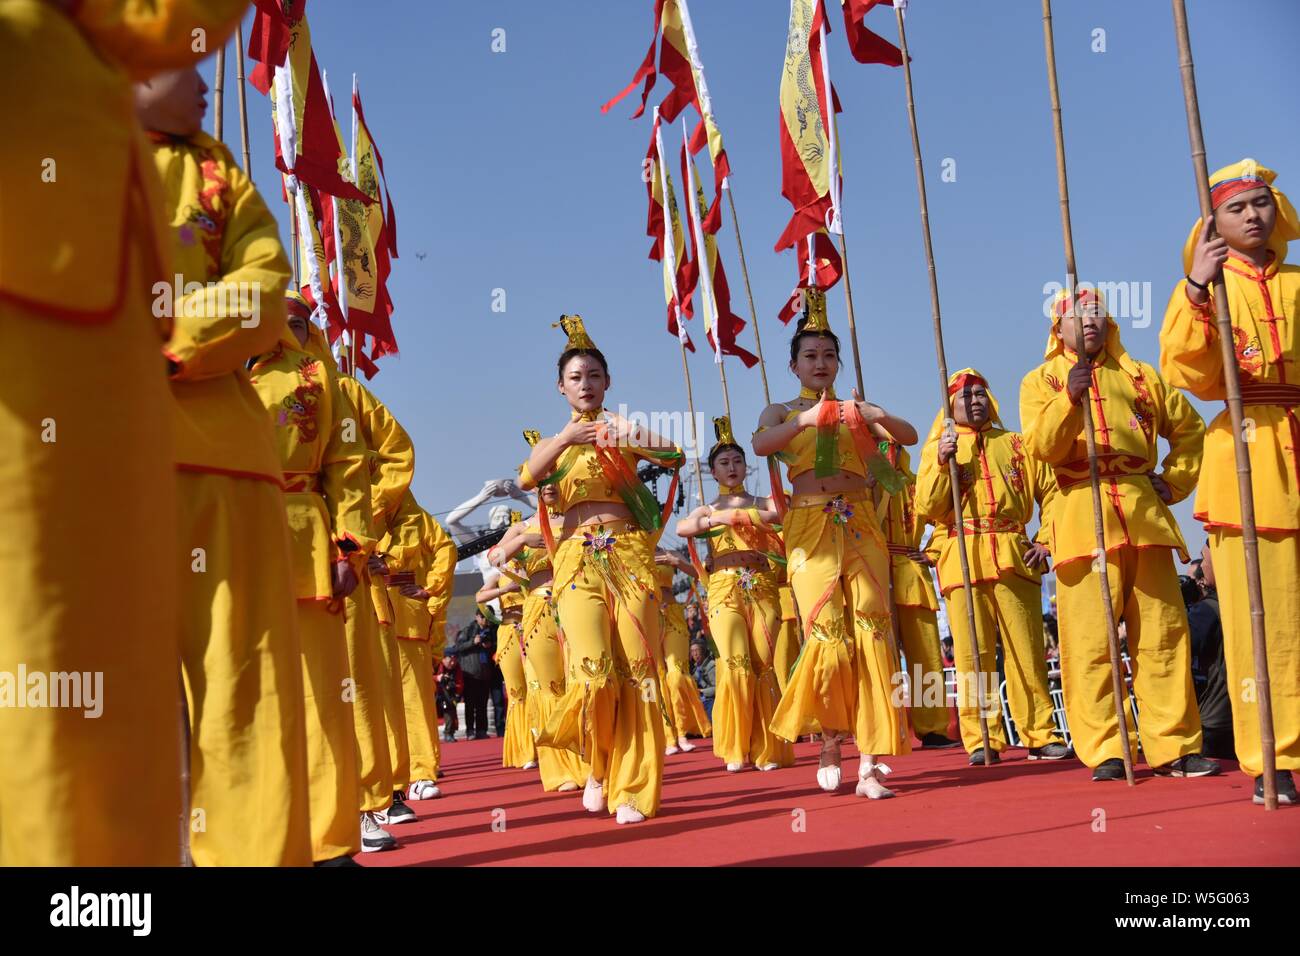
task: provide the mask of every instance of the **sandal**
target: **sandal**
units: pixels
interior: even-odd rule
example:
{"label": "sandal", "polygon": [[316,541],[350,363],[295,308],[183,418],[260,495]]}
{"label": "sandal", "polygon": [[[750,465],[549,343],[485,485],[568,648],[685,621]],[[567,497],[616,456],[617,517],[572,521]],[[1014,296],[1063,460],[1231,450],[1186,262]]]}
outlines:
{"label": "sandal", "polygon": [[822,739],[822,745],[819,757],[819,767],[817,771],[817,779],[820,789],[829,792],[834,792],[838,790],[842,779],[840,746],[842,738],[840,734],[824,733]]}
{"label": "sandal", "polygon": [[887,765],[874,762],[874,758],[863,754],[859,771],[859,781],[855,791],[856,795],[875,800],[891,798],[896,795],[882,784],[883,778],[893,771]]}

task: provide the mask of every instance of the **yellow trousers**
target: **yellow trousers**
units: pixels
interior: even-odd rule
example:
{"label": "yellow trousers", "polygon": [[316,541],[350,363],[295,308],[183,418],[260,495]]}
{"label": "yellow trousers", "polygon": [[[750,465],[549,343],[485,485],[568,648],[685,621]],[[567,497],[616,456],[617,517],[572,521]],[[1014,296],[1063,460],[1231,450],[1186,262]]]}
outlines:
{"label": "yellow trousers", "polygon": [[537,757],[534,739],[530,731],[527,713],[528,684],[522,652],[522,624],[516,620],[502,622],[498,630],[497,641],[496,662],[502,672],[506,697],[506,713],[501,764],[505,767],[521,768],[527,763],[536,761]]}
{"label": "yellow trousers", "polygon": [[559,617],[570,650],[568,689],[536,743],[570,749],[590,762],[592,777],[604,784],[609,813],[627,804],[649,818],[657,812],[661,796],[665,742],[662,693],[658,683],[659,613],[653,563],[654,543],[647,533],[638,529],[619,531],[610,550],[597,553],[585,548],[581,536],[564,540],[556,549],[555,572]]}
{"label": "yellow trousers", "polygon": [[769,726],[781,697],[772,667],[779,605],[775,584],[769,575],[754,575],[752,589],[743,587],[737,569],[722,569],[710,575],[708,593],[710,630],[718,650],[717,681],[713,714],[713,753],[727,763],[775,764],[792,767],[795,757],[791,743],[778,737]]}
{"label": "yellow trousers", "polygon": [[[566,686],[565,648],[561,645],[549,587],[531,590],[524,607],[524,666],[528,689],[526,708],[529,738],[535,742],[551,718],[564,695]],[[584,786],[591,768],[576,754],[568,750],[538,745],[535,750],[540,777],[544,791],[553,791],[566,782]]]}
{"label": "yellow trousers", "polygon": [[362,795],[361,811],[381,810],[392,804],[393,772],[386,726],[384,699],[386,677],[382,652],[380,628],[370,596],[370,575],[362,571],[360,584],[345,601],[347,646],[352,682],[352,711],[359,756],[359,779]]}
{"label": "yellow trousers", "polygon": [[779,690],[784,694],[800,649],[798,620],[782,618],[778,624],[775,661],[773,668]]}
{"label": "yellow trousers", "polygon": [[[138,250],[132,250],[124,306],[110,321],[92,326],[57,320],[28,308],[0,300],[0,449],[0,576],[5,592],[0,604],[0,730],[0,866],[172,866],[180,861],[182,719],[177,636],[177,575],[190,575],[190,554],[177,554],[175,479],[170,449],[171,400],[160,353],[159,323],[151,314],[149,288],[155,277],[142,270]],[[82,707],[19,706],[9,693],[31,702],[34,675],[80,674]],[[17,685],[21,666],[28,686]]]}
{"label": "yellow trousers", "polygon": [[[1257,536],[1264,603],[1269,677],[1277,769],[1300,770],[1300,533],[1259,532]],[[1254,692],[1255,674],[1244,551],[1239,530],[1215,527],[1210,539],[1224,634],[1224,651],[1233,717],[1236,753],[1242,770],[1254,778],[1263,774],[1257,698]]]}
{"label": "yellow trousers", "polygon": [[790,583],[805,630],[805,641],[771,726],[786,741],[814,731],[854,733],[860,752],[875,755],[910,753],[901,703],[894,690],[899,664],[893,638],[888,593],[888,554],[870,499],[860,492],[827,500],[827,496],[794,496],[784,529]]}
{"label": "yellow trousers", "polygon": [[329,601],[299,600],[297,606],[303,666],[312,859],[318,862],[360,852],[359,810],[361,799],[358,771],[358,750],[351,711],[351,681],[342,611]]}
{"label": "yellow trousers", "polygon": [[[1162,547],[1139,549],[1127,546],[1107,554],[1107,568],[1115,619],[1125,623],[1133,674],[1133,689],[1141,715],[1140,737],[1145,759],[1151,767],[1161,766],[1201,749],[1201,727],[1190,670],[1191,649],[1187,618],[1170,549]],[[1096,768],[1103,760],[1122,757],[1103,611],[1097,578],[1086,558],[1056,567],[1062,680],[1067,718],[1075,752],[1085,765]],[[1126,710],[1132,749],[1137,757],[1131,709]]]}
{"label": "yellow trousers", "polygon": [[182,471],[178,475],[178,548],[189,564],[180,578],[181,656],[190,723],[191,855],[197,866],[306,866],[312,862],[301,649],[290,566],[289,537],[282,492],[269,482]]}
{"label": "yellow trousers", "polygon": [[[949,713],[945,704],[944,676],[936,611],[925,607],[895,605],[895,609],[913,697],[910,711],[913,732],[918,739],[930,733],[946,734],[949,720]],[[931,684],[936,684],[940,691],[940,702],[936,707],[917,703]]]}
{"label": "yellow trousers", "polygon": [[[979,722],[979,701],[982,695],[991,750],[1001,752],[1009,746],[1002,720],[995,649],[1000,636],[1009,707],[1022,747],[1037,748],[1062,739],[1054,723],[1054,709],[1048,684],[1041,605],[1041,585],[1009,572],[996,580],[972,585],[979,650],[979,668],[984,678],[984,688],[978,688],[971,653],[965,588],[953,588],[946,596],[957,674],[957,696],[962,741],[969,754],[982,746]],[[1099,604],[1099,594],[1093,593],[1094,603]],[[1105,657],[1104,628],[1101,646]]]}
{"label": "yellow trousers", "polygon": [[375,608],[379,631],[378,638],[382,668],[383,692],[382,704],[394,790],[404,790],[411,784],[409,743],[407,735],[400,655],[393,626],[390,600],[384,585],[374,585],[371,589],[371,598]]}
{"label": "yellow trousers", "polygon": [[406,729],[410,758],[410,776],[412,781],[421,780],[435,781],[438,770],[436,744],[439,730],[433,684],[432,661],[428,643],[423,641],[399,639],[397,643],[401,669]]}
{"label": "yellow trousers", "polygon": [[713,731],[699,694],[699,690],[689,672],[689,632],[686,626],[683,605],[672,599],[661,602],[661,621],[662,649],[660,681],[665,696],[666,714],[665,734],[670,743],[675,743],[679,737],[692,733],[706,738]]}

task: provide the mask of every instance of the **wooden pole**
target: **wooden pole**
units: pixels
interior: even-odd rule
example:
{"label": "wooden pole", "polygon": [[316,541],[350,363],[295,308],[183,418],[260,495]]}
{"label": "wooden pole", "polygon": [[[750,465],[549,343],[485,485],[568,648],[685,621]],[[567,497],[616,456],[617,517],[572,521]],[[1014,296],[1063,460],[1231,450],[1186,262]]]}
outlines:
{"label": "wooden pole", "polygon": [[729,181],[725,190],[728,197],[738,249],[740,263],[751,316],[751,323],[754,333],[765,399],[765,404],[771,404],[771,400],[759,329],[759,325],[747,268],[732,186]]}
{"label": "wooden pole", "polygon": [[[1267,653],[1265,619],[1257,538],[1250,457],[1244,440],[1243,409],[1230,312],[1223,274],[1221,270],[1214,279],[1213,291],[1228,410],[1231,424],[1241,512],[1242,539],[1245,557],[1262,758],[1263,788],[1266,811],[1277,809],[1275,741]],[[1210,224],[1213,235],[1213,211],[1185,4],[1184,0],[1172,0],[1188,132],[1202,221]]]}
{"label": "wooden pole", "polygon": [[192,866],[190,843],[191,828],[190,823],[192,796],[191,763],[190,755],[191,735],[187,696],[182,662],[178,660],[178,681],[179,703],[178,717],[180,732],[180,771],[181,805],[179,840],[180,866],[185,867]]}
{"label": "wooden pole", "polygon": [[[913,88],[905,29],[905,15],[901,6],[895,6],[904,74],[906,99],[917,184],[924,249],[927,265],[933,329],[945,430],[953,429],[953,412],[948,387],[949,378],[943,334],[936,266],[929,220],[928,203],[913,93]],[[984,675],[981,666],[975,609],[961,499],[961,490],[957,458],[955,454],[947,461],[957,546],[966,606],[966,619],[976,686],[976,693],[984,766],[992,766],[988,724],[985,716]]]}
{"label": "wooden pole", "polygon": [[[732,421],[732,416],[727,383],[725,372],[725,361],[717,362],[720,375],[721,385],[724,402],[725,413],[729,421]],[[715,334],[718,331],[715,324]]]}
{"label": "wooden pole", "polygon": [[246,99],[245,62],[241,24],[236,29],[236,71],[241,140],[244,171],[251,183],[254,178],[251,165],[249,142]]}
{"label": "wooden pole", "polygon": [[216,53],[215,61],[213,91],[213,134],[215,139],[222,140],[224,131],[223,99],[226,55],[226,48],[224,44]]}
{"label": "wooden pole", "polygon": [[866,395],[863,382],[862,367],[856,328],[848,258],[847,254],[845,234],[842,225],[839,237],[842,262],[849,334],[854,362],[857,388],[859,397],[865,400]]}
{"label": "wooden pole", "polygon": [[[1129,786],[1135,786],[1132,756],[1125,711],[1128,696],[1122,676],[1116,621],[1110,593],[1095,434],[1092,414],[1093,386],[1090,386],[1081,404],[1089,465],[1096,545],[1094,565],[1098,572],[1099,596],[1103,607],[1112,676],[1112,686],[1126,780]],[[1077,311],[1076,294],[1077,269],[1072,235],[1062,118],[1055,58],[1050,0],[1042,0],[1044,40],[1054,133],[1058,184],[1065,256],[1068,301],[1076,332],[1075,349],[1080,361],[1088,362],[1082,327]]]}
{"label": "wooden pole", "polygon": [[[695,452],[693,460],[694,468],[701,506],[705,501],[699,457],[700,448],[699,437],[695,430],[696,416],[693,400],[693,393],[687,360],[685,343],[679,338],[685,384],[688,402],[688,408],[691,438]],[[688,504],[688,514],[693,510]],[[684,321],[679,315],[678,322]]]}

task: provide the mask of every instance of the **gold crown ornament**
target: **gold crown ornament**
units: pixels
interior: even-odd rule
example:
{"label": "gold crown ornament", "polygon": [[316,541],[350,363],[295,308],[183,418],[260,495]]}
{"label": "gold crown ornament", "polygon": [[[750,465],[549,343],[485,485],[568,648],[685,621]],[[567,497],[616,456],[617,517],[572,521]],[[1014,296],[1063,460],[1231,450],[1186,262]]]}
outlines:
{"label": "gold crown ornament", "polygon": [[534,447],[540,442],[540,431],[535,429],[525,429],[523,432],[523,436],[525,440],[530,447]]}
{"label": "gold crown ornament", "polygon": [[562,315],[559,322],[552,324],[552,328],[559,327],[566,333],[567,339],[566,351],[570,349],[596,349],[596,345],[587,333],[581,315],[573,315]]}
{"label": "gold crown ornament", "polygon": [[804,299],[804,309],[805,323],[801,331],[831,332],[828,322],[825,291],[814,288],[801,289]]}

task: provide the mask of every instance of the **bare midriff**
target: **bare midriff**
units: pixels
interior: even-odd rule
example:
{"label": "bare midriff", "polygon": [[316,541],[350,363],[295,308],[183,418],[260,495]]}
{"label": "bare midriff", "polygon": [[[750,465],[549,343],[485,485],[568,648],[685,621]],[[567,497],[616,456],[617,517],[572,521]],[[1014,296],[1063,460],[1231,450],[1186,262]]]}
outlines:
{"label": "bare midriff", "polygon": [[737,567],[766,567],[769,559],[762,552],[751,550],[741,551],[730,552],[712,557],[712,566],[714,570]]}
{"label": "bare midriff", "polygon": [[562,529],[564,536],[568,536],[580,527],[591,526],[619,521],[633,520],[630,510],[620,502],[598,501],[586,501],[569,504],[564,514]]}

